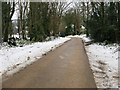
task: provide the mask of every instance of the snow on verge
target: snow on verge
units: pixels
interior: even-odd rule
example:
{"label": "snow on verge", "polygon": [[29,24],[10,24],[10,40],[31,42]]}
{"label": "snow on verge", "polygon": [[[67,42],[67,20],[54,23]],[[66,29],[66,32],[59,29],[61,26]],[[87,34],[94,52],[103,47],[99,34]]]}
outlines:
{"label": "snow on verge", "polygon": [[[91,67],[91,68],[93,72],[97,87],[100,88],[118,88],[118,79],[120,78],[118,74],[118,52],[115,52],[115,51],[118,47],[118,45],[109,45],[105,46],[97,44],[93,43],[95,44],[92,44],[88,46],[85,47],[87,52],[87,56],[88,55]],[[86,42],[88,42],[91,40],[88,38],[84,36],[86,35],[78,36],[81,38]]]}
{"label": "snow on verge", "polygon": [[18,71],[23,68],[26,67],[26,66],[31,64],[37,60],[43,56],[41,55],[43,55],[48,52],[63,44],[65,42],[71,39],[66,37],[64,38],[60,37],[52,41],[44,42],[37,42],[30,45],[27,45],[23,47],[10,48],[6,49],[1,49],[0,52],[0,74],[4,75],[2,76],[10,75],[17,72]]}

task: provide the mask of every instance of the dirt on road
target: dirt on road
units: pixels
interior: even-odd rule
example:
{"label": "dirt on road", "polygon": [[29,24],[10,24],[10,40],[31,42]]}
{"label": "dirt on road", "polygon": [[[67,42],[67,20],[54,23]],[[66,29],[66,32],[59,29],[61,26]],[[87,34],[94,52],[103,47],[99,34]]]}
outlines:
{"label": "dirt on road", "polygon": [[23,70],[17,73],[11,77],[7,80],[3,82],[3,88],[96,88],[96,87],[92,71],[90,68],[89,62],[87,56],[85,52],[84,46],[81,39],[77,38],[72,38],[71,40],[64,44],[60,47],[50,52],[45,56],[34,63]]}

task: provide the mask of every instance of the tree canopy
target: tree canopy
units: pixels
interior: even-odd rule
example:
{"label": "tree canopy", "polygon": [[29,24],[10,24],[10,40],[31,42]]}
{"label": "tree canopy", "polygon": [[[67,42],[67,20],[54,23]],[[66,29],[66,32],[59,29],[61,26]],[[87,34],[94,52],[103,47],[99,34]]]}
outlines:
{"label": "tree canopy", "polygon": [[15,12],[18,12],[17,18],[17,22],[16,26],[17,31],[21,37],[23,39],[27,39],[27,37],[29,37],[31,41],[44,41],[47,37],[52,36],[61,36],[61,34],[65,34],[63,36],[67,35],[71,35],[80,34],[83,32],[81,27],[84,26],[85,28],[84,32],[96,42],[118,43],[120,42],[120,2],[72,2],[72,4],[67,2],[11,2],[13,3],[2,2],[2,28],[3,26],[2,33],[4,42],[7,42],[9,37],[11,37],[13,33],[14,35],[13,29],[14,31],[14,26],[12,18]]}

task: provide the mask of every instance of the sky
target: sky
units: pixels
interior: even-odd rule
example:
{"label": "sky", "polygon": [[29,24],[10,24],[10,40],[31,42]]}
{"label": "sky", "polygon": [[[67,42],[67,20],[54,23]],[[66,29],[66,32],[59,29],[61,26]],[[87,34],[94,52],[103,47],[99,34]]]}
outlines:
{"label": "sky", "polygon": [[12,18],[12,20],[18,19],[17,18],[17,13],[15,12]]}

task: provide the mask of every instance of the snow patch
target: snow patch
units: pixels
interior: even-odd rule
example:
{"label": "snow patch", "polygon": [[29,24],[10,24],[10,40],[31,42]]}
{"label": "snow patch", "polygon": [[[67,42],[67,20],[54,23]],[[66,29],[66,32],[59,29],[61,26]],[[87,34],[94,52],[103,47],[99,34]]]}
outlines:
{"label": "snow patch", "polygon": [[[114,44],[116,45],[105,45],[107,46],[101,45],[95,43],[90,45],[89,45],[85,47],[87,52],[88,58],[89,56],[89,60],[91,67],[91,68],[93,71],[94,76],[96,83],[97,87],[100,88],[118,88],[118,79],[120,78],[118,74],[118,52],[116,52],[116,50],[118,47],[118,45]],[[86,42],[89,41],[90,38],[86,39],[88,38],[84,36],[86,35],[78,36],[81,38]]]}
{"label": "snow patch", "polygon": [[2,76],[10,75],[14,73],[15,73],[21,69],[26,67],[26,66],[31,64],[40,58],[45,54],[50,51],[55,49],[55,48],[60,46],[61,45],[65,42],[71,39],[66,37],[64,38],[60,37],[51,41],[45,42],[37,42],[30,45],[27,45],[23,47],[2,48],[0,51],[0,74],[4,75]]}

